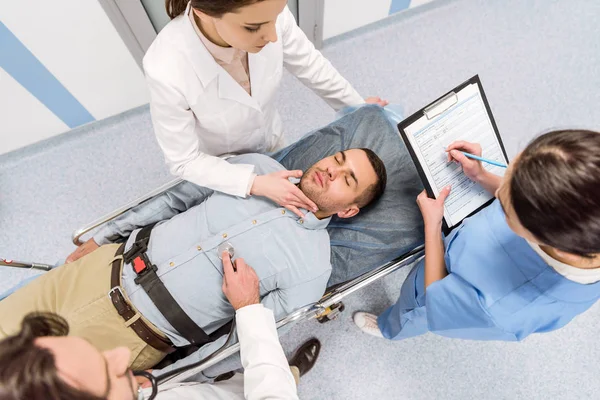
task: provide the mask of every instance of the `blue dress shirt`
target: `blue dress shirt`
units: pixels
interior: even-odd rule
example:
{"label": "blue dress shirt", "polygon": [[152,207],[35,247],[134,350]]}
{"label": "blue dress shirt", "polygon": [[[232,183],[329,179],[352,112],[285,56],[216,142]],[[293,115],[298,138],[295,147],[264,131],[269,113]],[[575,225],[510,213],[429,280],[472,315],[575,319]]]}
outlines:
{"label": "blue dress shirt", "polygon": [[[192,196],[178,196],[176,189],[159,196],[143,205],[143,212],[137,213],[135,209],[110,223],[93,238],[100,244],[120,236],[126,236],[132,229],[158,221],[151,234],[147,253],[149,258],[158,268],[157,272],[166,287],[188,315],[207,332],[211,333],[234,317],[234,310],[222,292],[223,271],[217,248],[226,241],[234,247],[236,258],[242,258],[255,269],[260,281],[261,304],[273,310],[277,320],[299,308],[318,301],[324,293],[331,270],[329,237],[326,228],[331,218],[318,220],[312,212],[301,218],[265,198],[255,196],[242,198],[195,187],[202,194],[193,196],[196,205],[188,204]],[[123,268],[123,286],[131,301],[144,316],[169,337],[176,346],[183,346],[189,343],[165,319],[141,287],[134,282],[136,275],[130,265]],[[228,159],[233,163],[254,164],[258,174],[266,174],[285,169],[278,162],[264,155],[248,154]],[[204,347],[196,354],[178,362],[169,368],[179,367],[203,358],[222,344],[220,340]],[[126,244],[126,250],[132,246],[139,229],[133,231]],[[184,185],[183,190],[190,190],[190,185]]]}

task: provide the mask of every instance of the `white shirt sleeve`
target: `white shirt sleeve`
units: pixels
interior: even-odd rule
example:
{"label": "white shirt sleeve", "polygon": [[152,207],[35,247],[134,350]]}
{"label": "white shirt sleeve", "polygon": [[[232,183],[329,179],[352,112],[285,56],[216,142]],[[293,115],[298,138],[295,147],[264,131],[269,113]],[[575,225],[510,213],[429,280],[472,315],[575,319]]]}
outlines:
{"label": "white shirt sleeve", "polygon": [[240,308],[236,313],[236,321],[242,364],[244,368],[244,392],[246,400],[287,400],[298,399],[296,385],[278,337],[273,312],[260,304]]}
{"label": "white shirt sleeve", "polygon": [[363,104],[364,100],[360,95],[351,85],[313,45],[296,23],[292,14],[287,5],[281,15],[282,32],[281,37],[283,48],[283,59],[285,68],[294,75],[306,86],[312,90],[336,111],[346,106],[353,106]]}
{"label": "white shirt sleeve", "polygon": [[242,164],[233,165],[218,157],[203,153],[200,149],[200,143],[196,128],[197,120],[188,105],[184,97],[175,87],[164,81],[153,76],[152,68],[145,66],[146,78],[150,94],[150,108],[153,125],[158,143],[164,153],[166,162],[170,169],[171,173],[195,184],[225,193],[245,198],[254,170],[254,166]]}

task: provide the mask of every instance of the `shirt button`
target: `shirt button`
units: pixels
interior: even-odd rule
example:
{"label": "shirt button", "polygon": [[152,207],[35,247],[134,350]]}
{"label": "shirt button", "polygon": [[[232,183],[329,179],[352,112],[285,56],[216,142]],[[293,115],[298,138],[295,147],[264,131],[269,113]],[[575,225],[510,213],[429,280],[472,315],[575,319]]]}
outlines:
{"label": "shirt button", "polygon": [[197,250],[199,251],[203,251],[202,250],[201,246],[197,246]]}
{"label": "shirt button", "polygon": [[281,210],[281,213],[282,215],[286,213],[286,211],[285,210]]}
{"label": "shirt button", "polygon": [[227,238],[228,235],[225,233],[221,236],[224,238]]}
{"label": "shirt button", "polygon": [[170,262],[169,266],[170,265],[172,267],[176,264],[174,262]]}
{"label": "shirt button", "polygon": [[253,220],[252,223],[253,224],[257,224],[257,220]]}
{"label": "shirt button", "polygon": [[303,224],[304,221],[301,219],[297,221],[299,222],[297,223]]}

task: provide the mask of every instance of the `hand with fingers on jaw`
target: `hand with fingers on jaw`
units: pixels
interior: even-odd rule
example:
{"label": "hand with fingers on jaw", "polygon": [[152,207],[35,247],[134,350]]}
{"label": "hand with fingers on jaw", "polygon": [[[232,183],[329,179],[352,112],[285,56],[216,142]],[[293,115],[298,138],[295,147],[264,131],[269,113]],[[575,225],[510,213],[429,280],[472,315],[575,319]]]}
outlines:
{"label": "hand with fingers on jaw", "polygon": [[274,202],[286,208],[300,217],[304,217],[303,213],[298,209],[302,208],[314,212],[318,211],[317,205],[311,200],[294,184],[289,181],[289,178],[298,178],[302,177],[303,172],[297,169],[292,171],[280,171],[265,175],[259,175],[254,180],[250,193],[252,195],[267,197]]}
{"label": "hand with fingers on jaw", "polygon": [[445,186],[439,194],[437,199],[430,198],[424,189],[417,197],[417,203],[422,214],[424,223],[426,229],[431,228],[438,230],[441,229],[442,222],[444,214],[444,203],[451,190],[451,186]]}
{"label": "hand with fingers on jaw", "polygon": [[476,182],[481,178],[485,171],[480,161],[469,158],[462,153],[463,151],[481,157],[482,153],[482,148],[480,144],[463,141],[455,141],[446,148],[446,152],[448,153],[448,161],[455,161],[461,165],[464,173],[468,178]]}
{"label": "hand with fingers on jaw", "polygon": [[260,303],[260,299],[259,280],[253,268],[246,264],[242,258],[239,258],[233,262],[228,252],[226,251],[222,253],[223,271],[223,281],[222,288],[223,292],[236,311],[246,306]]}

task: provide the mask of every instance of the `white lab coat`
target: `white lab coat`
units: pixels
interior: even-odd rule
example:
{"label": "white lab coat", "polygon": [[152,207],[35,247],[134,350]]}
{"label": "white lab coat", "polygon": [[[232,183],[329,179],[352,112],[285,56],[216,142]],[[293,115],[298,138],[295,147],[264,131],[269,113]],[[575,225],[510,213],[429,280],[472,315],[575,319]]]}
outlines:
{"label": "white lab coat", "polygon": [[216,400],[244,399],[251,400],[298,400],[296,385],[278,338],[273,312],[259,304],[243,307],[236,312],[236,323],[240,349],[241,360],[244,367],[244,374],[237,374],[229,380],[213,384],[187,383],[166,384],[160,388],[157,400],[185,400],[189,399]]}
{"label": "white lab coat", "polygon": [[246,197],[253,174],[253,165],[232,165],[217,156],[274,150],[283,144],[281,120],[276,109],[275,95],[280,85],[283,66],[321,97],[336,111],[344,106],[362,104],[364,100],[311,43],[295,22],[287,6],[276,21],[277,42],[268,44],[258,54],[247,54],[252,97],[217,63],[198,37],[188,15],[190,8],[189,3],[186,12],[173,20],[161,31],[145,55],[143,63],[150,94],[150,107],[155,133],[168,165],[173,174],[199,185],[237,196]]}

